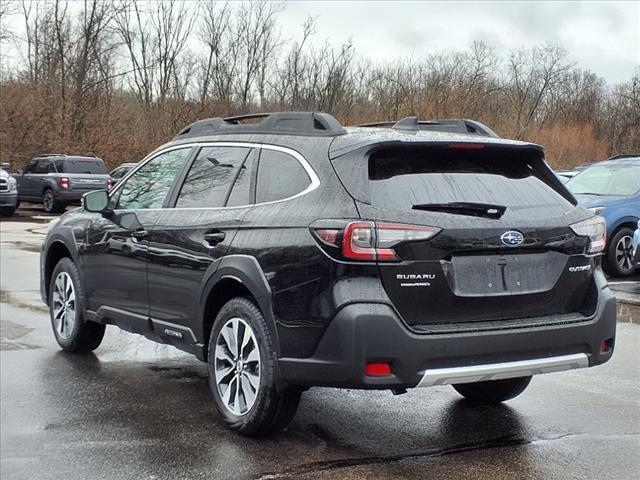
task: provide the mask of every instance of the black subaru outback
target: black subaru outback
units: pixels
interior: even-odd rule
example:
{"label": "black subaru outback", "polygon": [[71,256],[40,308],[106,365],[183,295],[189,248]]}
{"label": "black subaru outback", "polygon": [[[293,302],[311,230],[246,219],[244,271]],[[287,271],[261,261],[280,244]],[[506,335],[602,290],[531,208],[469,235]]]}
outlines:
{"label": "black subaru outback", "polygon": [[418,121],[412,117],[400,121],[344,129],[330,114],[294,112],[202,120],[185,128],[172,141],[156,149],[121,180],[113,190],[86,193],[82,208],[65,213],[48,231],[41,257],[41,297],[49,304],[54,335],[63,350],[79,354],[99,347],[108,323],[192,353],[208,364],[210,386],[218,410],[228,425],[246,435],[262,435],[285,427],[294,415],[303,389],[314,386],[393,390],[449,384],[473,402],[501,402],[521,394],[533,375],[598,365],[609,360],[614,349],[616,306],[601,270],[599,256],[605,244],[605,221],[579,205],[546,164],[540,145],[502,139],[484,125],[468,120]]}

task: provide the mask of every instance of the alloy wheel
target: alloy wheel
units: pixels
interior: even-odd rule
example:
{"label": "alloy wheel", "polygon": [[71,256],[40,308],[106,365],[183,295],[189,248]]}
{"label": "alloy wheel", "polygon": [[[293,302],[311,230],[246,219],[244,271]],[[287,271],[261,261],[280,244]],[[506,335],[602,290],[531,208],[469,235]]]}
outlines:
{"label": "alloy wheel", "polygon": [[621,271],[627,272],[633,269],[633,257],[632,238],[628,235],[623,235],[618,241],[615,248],[615,260]]}
{"label": "alloy wheel", "polygon": [[70,337],[75,325],[76,317],[76,302],[75,289],[70,275],[66,272],[60,272],[54,283],[54,289],[52,295],[52,304],[54,328],[60,337],[66,340]]}
{"label": "alloy wheel", "polygon": [[256,400],[260,383],[260,354],[257,340],[253,331],[248,323],[239,318],[232,318],[225,323],[218,335],[216,343],[214,365],[216,386],[223,404],[230,412],[237,416],[242,416],[250,411]]}
{"label": "alloy wheel", "polygon": [[47,211],[51,211],[53,208],[54,201],[53,194],[49,189],[44,195],[43,202],[44,209]]}

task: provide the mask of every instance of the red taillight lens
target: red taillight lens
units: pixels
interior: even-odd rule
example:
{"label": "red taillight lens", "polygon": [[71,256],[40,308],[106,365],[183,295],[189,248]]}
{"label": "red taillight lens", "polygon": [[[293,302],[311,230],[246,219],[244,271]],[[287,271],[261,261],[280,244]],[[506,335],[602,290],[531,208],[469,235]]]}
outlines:
{"label": "red taillight lens", "polygon": [[340,229],[316,229],[315,232],[316,236],[323,242],[330,245],[337,246],[338,242],[338,237],[340,233]]}
{"label": "red taillight lens", "polygon": [[442,230],[436,227],[381,223],[376,225],[372,222],[352,222],[347,225],[344,232],[342,247],[342,253],[345,258],[359,260],[399,261],[399,257],[392,248],[402,243],[429,240]]}
{"label": "red taillight lens", "polygon": [[107,181],[107,190],[110,190],[112,188],[113,184],[113,182],[111,178],[110,177]]}
{"label": "red taillight lens", "polygon": [[365,368],[365,374],[368,376],[386,376],[391,375],[391,369],[390,364],[386,363],[366,363]]}
{"label": "red taillight lens", "polygon": [[69,189],[70,187],[70,179],[67,177],[60,177],[58,182],[61,189]]}

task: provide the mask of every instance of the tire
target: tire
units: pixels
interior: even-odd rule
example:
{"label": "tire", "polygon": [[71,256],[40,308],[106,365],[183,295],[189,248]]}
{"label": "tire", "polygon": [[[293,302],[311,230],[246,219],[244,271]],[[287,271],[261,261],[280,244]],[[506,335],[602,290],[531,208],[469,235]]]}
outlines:
{"label": "tire", "polygon": [[[51,322],[55,338],[62,350],[71,353],[87,353],[93,351],[101,344],[105,331],[105,325],[83,320],[82,313],[86,304],[85,292],[81,283],[78,269],[71,259],[65,257],[60,260],[53,271],[49,291],[49,306]],[[72,282],[69,290],[68,282]],[[63,303],[67,307],[60,307]]]}
{"label": "tire", "polygon": [[10,217],[14,215],[16,208],[17,207],[2,207],[0,210],[0,214],[4,217]]}
{"label": "tire", "polygon": [[527,387],[531,380],[531,376],[517,378],[462,384],[454,384],[453,387],[458,393],[470,401],[474,403],[493,404],[503,402],[514,398],[521,394]]}
{"label": "tire", "polygon": [[603,266],[607,274],[613,277],[620,277],[629,276],[633,274],[635,270],[635,266],[633,260],[632,243],[633,231],[629,228],[624,227],[617,230],[611,238],[606,250],[606,255],[603,262]]}
{"label": "tire", "polygon": [[[290,387],[279,391],[276,387],[276,366],[272,340],[269,330],[260,309],[247,297],[236,297],[227,302],[217,315],[212,328],[208,348],[209,385],[213,395],[216,407],[227,427],[246,436],[259,437],[274,433],[286,427],[294,417],[300,400],[301,390]],[[232,345],[234,341],[241,344],[240,356]],[[241,386],[241,394],[236,394],[238,382]],[[245,344],[247,327],[249,327],[249,334]],[[233,326],[237,327],[235,336]],[[243,339],[239,343],[237,337]]]}
{"label": "tire", "polygon": [[66,207],[65,204],[55,199],[54,192],[49,188],[44,190],[42,198],[42,202],[45,212],[50,213],[60,213],[64,211]]}

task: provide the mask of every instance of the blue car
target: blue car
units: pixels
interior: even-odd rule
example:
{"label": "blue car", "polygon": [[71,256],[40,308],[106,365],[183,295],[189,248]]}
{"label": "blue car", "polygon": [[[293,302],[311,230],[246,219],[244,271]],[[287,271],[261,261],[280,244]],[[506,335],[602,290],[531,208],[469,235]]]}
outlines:
{"label": "blue car", "polygon": [[634,261],[637,267],[640,267],[640,221],[639,221],[635,232],[632,241],[632,245],[634,253]]}
{"label": "blue car", "polygon": [[629,276],[635,272],[638,263],[634,261],[634,251],[632,243],[635,229],[640,218],[640,155],[633,157],[618,158],[596,163],[583,170],[569,181],[566,185],[582,206],[592,209],[596,213],[604,217],[607,225],[607,245],[604,253],[603,266],[606,272],[612,276]]}

